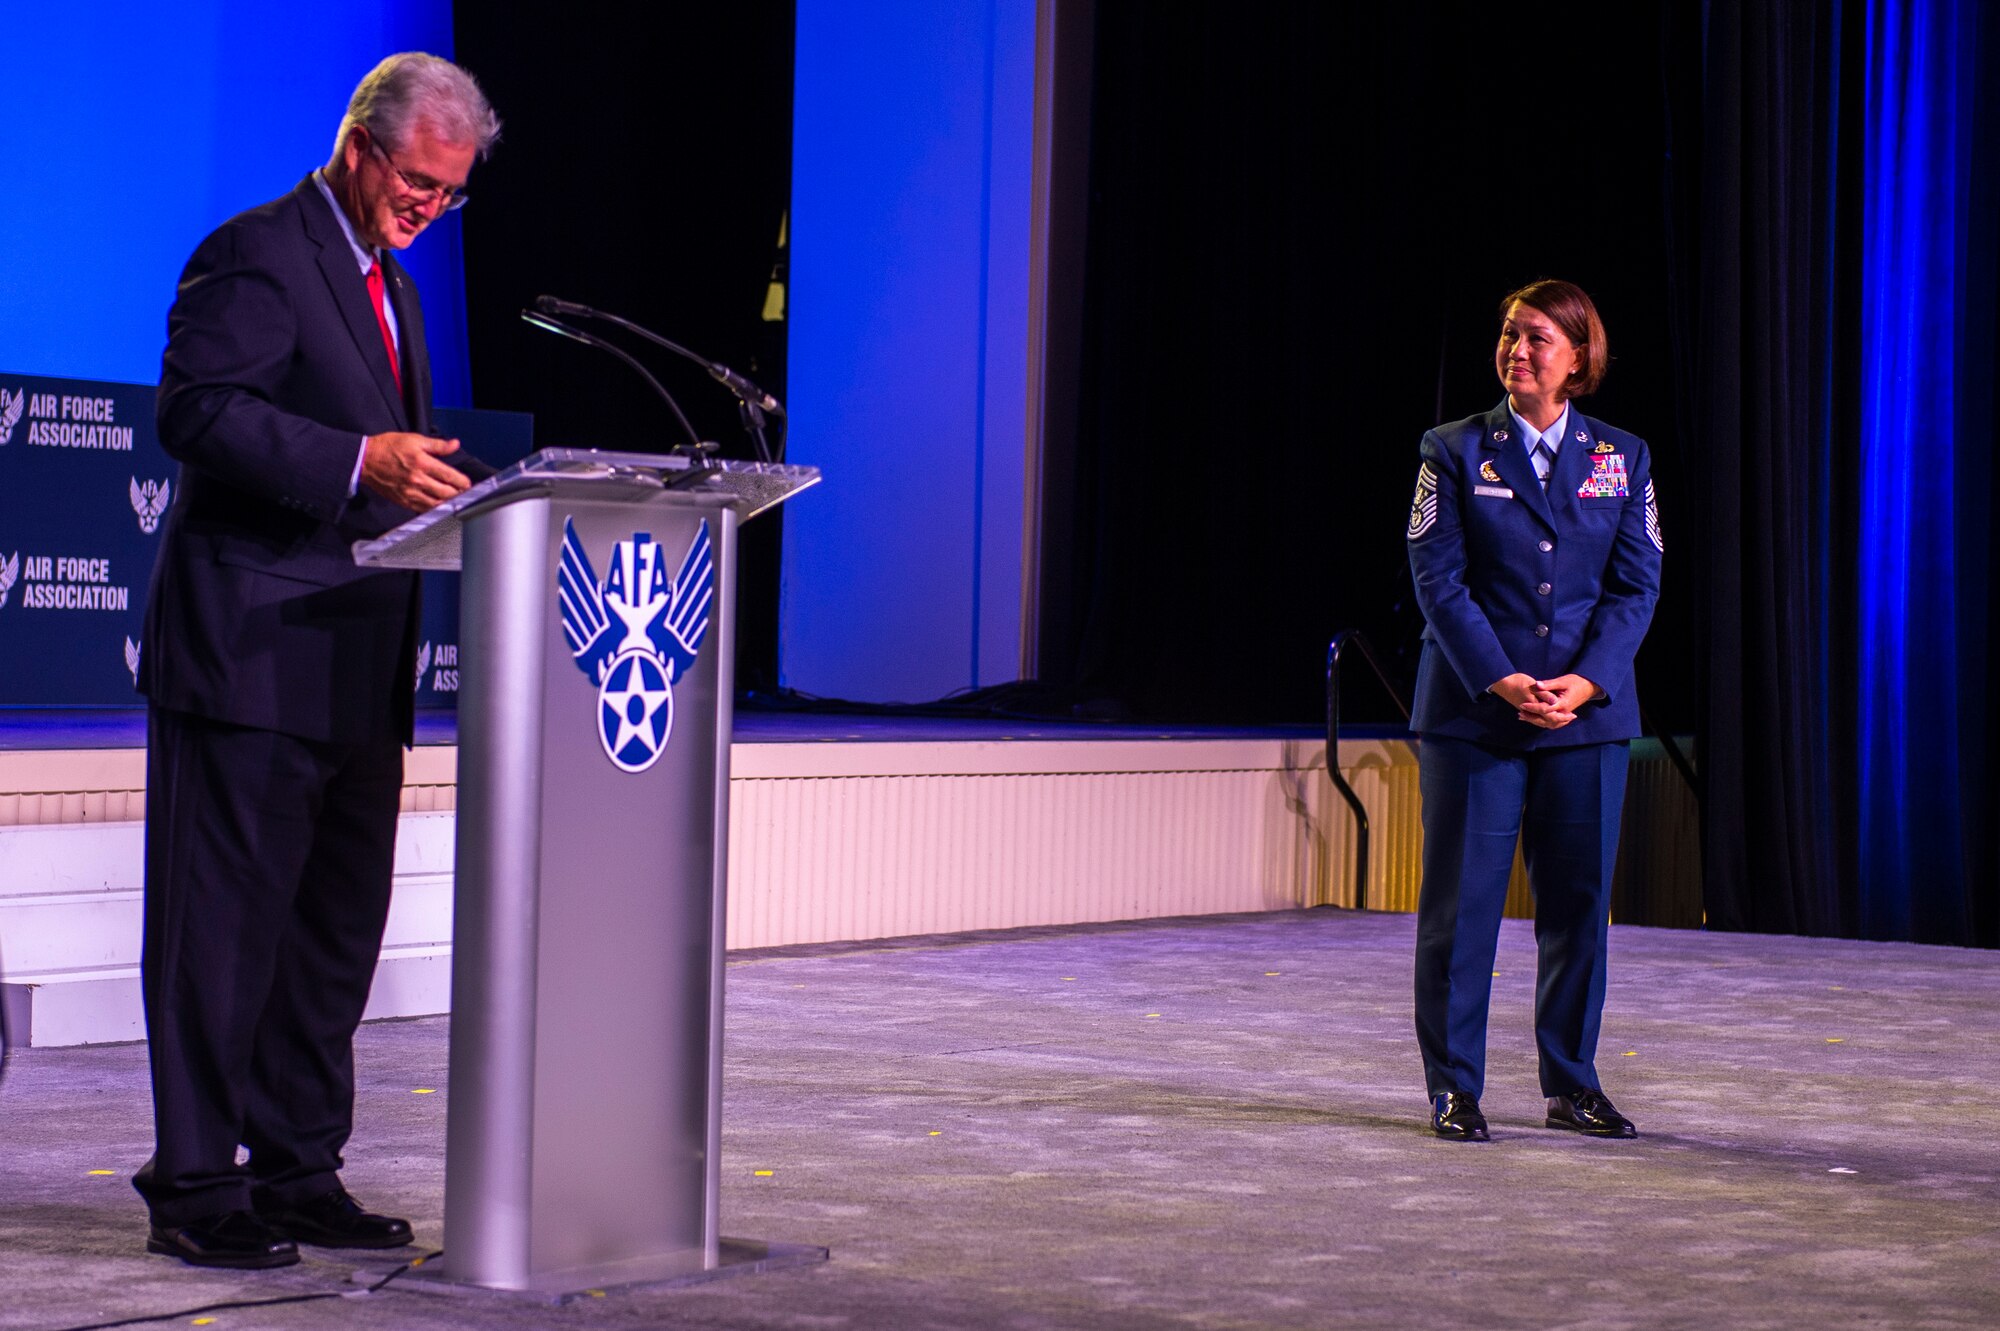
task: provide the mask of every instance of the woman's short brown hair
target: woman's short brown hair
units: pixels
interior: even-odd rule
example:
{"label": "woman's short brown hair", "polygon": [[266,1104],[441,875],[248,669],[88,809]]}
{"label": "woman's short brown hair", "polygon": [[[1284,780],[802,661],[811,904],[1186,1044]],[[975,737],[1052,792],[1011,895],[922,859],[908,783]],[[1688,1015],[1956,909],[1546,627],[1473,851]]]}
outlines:
{"label": "woman's short brown hair", "polygon": [[1609,368],[1608,338],[1603,323],[1590,297],[1577,285],[1558,279],[1540,279],[1510,293],[1500,302],[1499,315],[1503,322],[1516,302],[1537,310],[1554,322],[1580,351],[1582,363],[1568,384],[1564,398],[1583,397],[1596,391]]}

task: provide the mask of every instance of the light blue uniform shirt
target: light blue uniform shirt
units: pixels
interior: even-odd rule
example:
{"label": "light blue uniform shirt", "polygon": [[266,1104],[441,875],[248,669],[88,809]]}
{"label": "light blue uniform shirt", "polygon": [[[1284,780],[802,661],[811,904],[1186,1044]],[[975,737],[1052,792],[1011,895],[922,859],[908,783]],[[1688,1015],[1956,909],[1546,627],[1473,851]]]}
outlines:
{"label": "light blue uniform shirt", "polygon": [[[1562,412],[1546,431],[1537,431],[1514,410],[1510,399],[1509,410],[1535,471],[1545,485],[1566,435],[1571,411],[1566,402]],[[1537,455],[1537,443],[1545,443],[1549,454],[1546,460]]]}

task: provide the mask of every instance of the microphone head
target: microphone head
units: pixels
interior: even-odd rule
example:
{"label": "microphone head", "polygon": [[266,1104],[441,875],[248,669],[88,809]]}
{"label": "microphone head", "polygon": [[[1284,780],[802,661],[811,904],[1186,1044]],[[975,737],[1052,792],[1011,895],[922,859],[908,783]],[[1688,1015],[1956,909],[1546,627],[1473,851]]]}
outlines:
{"label": "microphone head", "polygon": [[532,303],[532,308],[546,314],[559,314],[563,312],[562,307],[565,303],[547,294],[536,296]]}

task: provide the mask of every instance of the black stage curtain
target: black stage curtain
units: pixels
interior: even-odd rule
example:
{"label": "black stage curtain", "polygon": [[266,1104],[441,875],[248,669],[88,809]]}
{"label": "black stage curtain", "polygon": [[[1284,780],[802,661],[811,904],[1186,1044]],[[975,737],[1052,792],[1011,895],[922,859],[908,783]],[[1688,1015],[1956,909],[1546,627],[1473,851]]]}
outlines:
{"label": "black stage curtain", "polygon": [[1962,359],[1956,426],[1965,483],[1959,493],[1959,528],[1968,548],[1961,563],[1961,603],[1968,609],[1959,628],[1968,667],[1961,674],[1962,733],[1966,735],[1966,830],[1963,869],[1967,940],[1984,947],[2000,947],[2000,707],[1993,699],[1996,628],[2000,630],[2000,536],[1993,524],[2000,511],[2000,468],[1991,464],[2000,439],[2000,13],[1981,14],[1974,61],[1982,79],[1967,130],[1973,136],[1971,193],[1967,200],[1969,240],[1962,257],[1966,300],[1960,336]]}
{"label": "black stage curtain", "polygon": [[[1079,418],[1074,465],[1053,467],[1044,482],[1074,519],[1048,539],[1066,543],[1070,561],[1046,562],[1062,585],[1043,588],[1041,675],[1099,712],[1178,721],[1310,721],[1321,713],[1325,645],[1337,629],[1364,628],[1408,680],[1420,631],[1401,539],[1426,427],[1490,408],[1501,396],[1491,362],[1499,296],[1539,275],[1567,276],[1594,293],[1611,327],[1614,371],[1586,410],[1651,439],[1670,525],[1686,512],[1672,383],[1658,7],[1640,3],[1557,26],[1440,6],[1180,6],[1103,2],[1097,8]],[[1691,727],[1692,584],[1673,570],[1641,671],[1649,707],[1664,726]],[[1391,701],[1363,676],[1354,679],[1343,713],[1361,722],[1399,720]],[[1513,76],[1521,68],[1542,71],[1542,93]]]}
{"label": "black stage curtain", "polygon": [[[474,202],[464,211],[469,337],[475,401],[482,408],[532,412],[538,445],[660,451],[682,441],[672,416],[640,378],[608,355],[529,327],[518,312],[544,292],[619,314],[733,368],[784,396],[784,325],[761,318],[789,201],[794,19],[793,0],[736,0],[732,4],[635,6],[599,0],[481,0],[454,8],[455,56],[479,77],[504,121],[502,143],[473,177]],[[744,527],[739,544],[737,679],[740,688],[774,687],[782,509]],[[750,455],[731,397],[692,364],[625,338],[679,402],[703,438],[720,442],[727,457]]]}
{"label": "black stage curtain", "polygon": [[[1883,601],[1866,513],[1870,433],[1862,402],[1867,80],[1899,56],[1868,46],[1885,17],[1913,7],[1860,0],[1665,1],[1576,11],[1527,31],[1511,16],[1425,6],[1240,10],[1100,3],[1097,18],[1077,451],[1045,483],[1073,506],[1064,586],[1044,589],[1042,675],[1108,712],[1177,720],[1304,721],[1318,716],[1324,643],[1335,629],[1363,627],[1407,670],[1418,631],[1399,534],[1424,426],[1487,408],[1499,396],[1488,361],[1498,295],[1535,276],[1567,276],[1593,292],[1612,332],[1613,373],[1585,409],[1652,441],[1669,546],[1664,594],[1638,673],[1654,725],[1699,737],[1707,919],[1717,928],[2000,944],[2000,792],[1992,775],[2000,712],[1989,705],[1989,636],[2000,594],[1994,566],[1995,173],[1994,21],[1963,0],[1912,0],[1953,10],[1976,54],[1962,112],[1974,155],[1953,327],[1933,331],[1957,358],[1954,449],[1922,460],[1957,472],[1950,631],[1934,637],[1913,620],[1899,639],[1916,703],[1888,705],[1863,614]],[[1347,716],[1389,721],[1395,713],[1364,686],[1346,700]],[[1925,769],[1929,748],[1954,753],[1945,776]]]}
{"label": "black stage curtain", "polygon": [[[1691,469],[1690,537],[1678,551],[1702,601],[1699,709],[1705,903],[1711,927],[1811,934],[1846,933],[1852,883],[1843,883],[1842,865],[1852,865],[1851,820],[1837,818],[1834,792],[1845,776],[1839,756],[1852,750],[1852,734],[1842,734],[1825,686],[1839,673],[1835,640],[1852,641],[1838,606],[1851,604],[1851,586],[1821,585],[1843,567],[1827,546],[1833,530],[1856,531],[1851,488],[1829,489],[1831,476],[1852,470],[1826,453],[1835,435],[1831,418],[1835,386],[1854,381],[1853,339],[1833,336],[1858,324],[1857,256],[1851,251],[1856,200],[1851,168],[1861,140],[1852,100],[1843,120],[1833,98],[1842,57],[1861,48],[1830,16],[1783,2],[1716,6],[1708,13],[1705,84],[1673,87],[1685,151],[1674,176],[1685,235],[1694,242],[1678,257],[1675,316],[1687,440],[1698,442],[1702,465]],[[1837,828],[1850,829],[1845,856]]]}

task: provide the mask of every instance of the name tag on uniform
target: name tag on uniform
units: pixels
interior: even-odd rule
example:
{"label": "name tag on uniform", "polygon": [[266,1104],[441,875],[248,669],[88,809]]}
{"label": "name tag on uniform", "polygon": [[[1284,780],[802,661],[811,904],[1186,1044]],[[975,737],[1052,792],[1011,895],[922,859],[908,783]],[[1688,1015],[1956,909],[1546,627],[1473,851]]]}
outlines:
{"label": "name tag on uniform", "polygon": [[1474,486],[1474,495],[1510,499],[1515,497],[1515,492],[1510,488],[1499,486],[1482,485]]}

